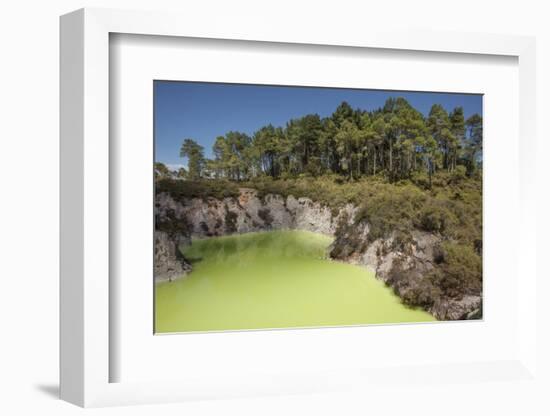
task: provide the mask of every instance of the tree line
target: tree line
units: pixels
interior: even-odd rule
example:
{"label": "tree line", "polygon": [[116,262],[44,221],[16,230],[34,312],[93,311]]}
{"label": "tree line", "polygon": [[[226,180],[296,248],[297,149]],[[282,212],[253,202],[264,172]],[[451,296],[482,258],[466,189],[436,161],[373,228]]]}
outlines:
{"label": "tree line", "polygon": [[405,98],[388,98],[383,107],[372,111],[354,109],[346,102],[342,102],[330,116],[322,118],[316,113],[289,120],[284,127],[276,127],[270,124],[262,127],[251,136],[237,131],[231,131],[222,136],[217,137],[212,149],[213,158],[207,159],[204,155],[204,148],[193,139],[187,137],[182,144],[179,156],[187,158],[187,170],[181,168],[177,175],[192,179],[207,178],[222,178],[236,181],[247,180],[260,176],[269,176],[275,179],[307,175],[316,177],[328,174],[337,174],[352,180],[367,176],[383,175],[391,182],[409,177],[415,172],[425,172],[431,178],[436,171],[443,170],[451,172],[459,168],[472,177],[482,166],[482,117],[477,113],[466,119],[462,107],[456,107],[449,114],[440,104],[434,104],[427,117],[411,106]]}

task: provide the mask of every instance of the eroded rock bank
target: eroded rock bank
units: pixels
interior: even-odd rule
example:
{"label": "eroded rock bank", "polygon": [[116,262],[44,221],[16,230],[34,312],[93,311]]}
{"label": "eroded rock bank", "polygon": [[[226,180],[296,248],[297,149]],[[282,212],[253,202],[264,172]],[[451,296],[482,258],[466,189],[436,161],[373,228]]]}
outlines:
{"label": "eroded rock bank", "polygon": [[192,269],[191,264],[184,257],[178,248],[177,239],[170,236],[167,232],[159,231],[155,231],[154,275],[156,282],[167,281],[171,281],[186,276]]}
{"label": "eroded rock bank", "polygon": [[291,196],[284,198],[279,195],[267,195],[263,198],[259,198],[255,190],[248,188],[240,188],[238,197],[229,197],[221,199],[211,198],[176,198],[168,192],[162,192],[156,195],[155,210],[156,219],[155,274],[155,281],[164,281],[186,276],[191,269],[191,265],[175,247],[191,244],[191,239],[268,230],[300,229],[333,236],[337,226],[343,216],[354,218],[354,207],[349,205],[335,213],[329,208],[306,198],[295,198]]}
{"label": "eroded rock bank", "polygon": [[336,234],[336,238],[331,247],[330,255],[333,258],[368,267],[375,272],[376,276],[390,286],[399,297],[408,305],[422,307],[440,320],[480,319],[482,315],[482,298],[480,292],[464,293],[455,297],[444,296],[436,281],[439,272],[438,265],[442,260],[442,238],[430,233],[419,231],[413,231],[410,235],[404,236],[397,232],[393,232],[389,237],[370,240],[369,235],[369,225],[363,222],[350,226],[342,225]]}
{"label": "eroded rock bank", "polygon": [[191,243],[190,239],[267,230],[295,229],[311,231],[335,237],[329,252],[331,258],[364,266],[371,269],[409,305],[422,307],[441,320],[473,319],[481,317],[482,292],[461,293],[451,297],[443,295],[437,283],[438,263],[443,261],[442,238],[435,234],[415,230],[410,234],[405,235],[395,232],[384,238],[371,238],[369,224],[364,221],[356,221],[357,208],[350,204],[336,210],[307,198],[284,197],[270,194],[260,198],[254,189],[240,188],[238,197],[214,198],[178,198],[166,192],[157,193],[155,210],[158,239],[160,246],[158,253],[158,268],[155,260],[155,279],[160,280],[169,280],[176,277],[180,269],[184,271],[183,276],[190,271],[190,264],[175,247]]}
{"label": "eroded rock bank", "polygon": [[218,236],[236,233],[243,233],[275,229],[297,229],[315,232],[333,236],[343,215],[353,219],[355,209],[352,205],[348,205],[336,212],[327,207],[306,198],[283,197],[270,194],[260,199],[256,191],[249,188],[241,188],[238,198],[230,197],[221,200],[213,198],[183,198],[176,200],[169,194],[165,192],[158,194],[156,198],[156,207],[157,223],[163,228],[170,228],[177,234],[189,237],[199,237]]}

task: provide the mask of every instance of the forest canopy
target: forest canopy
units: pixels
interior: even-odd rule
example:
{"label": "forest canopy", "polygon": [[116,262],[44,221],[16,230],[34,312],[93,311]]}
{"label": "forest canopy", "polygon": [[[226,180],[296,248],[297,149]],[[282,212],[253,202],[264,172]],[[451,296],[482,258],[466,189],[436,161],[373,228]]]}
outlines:
{"label": "forest canopy", "polygon": [[[479,175],[482,164],[482,117],[477,113],[465,119],[463,108],[458,106],[448,113],[440,104],[434,104],[427,116],[415,109],[405,98],[388,98],[383,107],[372,111],[354,109],[346,102],[342,102],[330,116],[322,118],[317,114],[309,114],[289,120],[283,128],[269,124],[260,128],[250,136],[242,132],[232,131],[216,138],[212,150],[213,157],[209,159],[204,156],[204,148],[191,138],[184,138],[179,156],[187,158],[187,169],[181,169],[176,176],[195,180],[203,178],[236,181],[245,181],[263,177],[279,179],[336,175],[350,181],[371,176],[381,176],[391,182],[412,178],[417,173],[425,174],[431,188],[433,175],[441,170],[450,173],[457,172],[470,177]],[[166,173],[159,162],[155,170],[157,177],[164,177]]]}

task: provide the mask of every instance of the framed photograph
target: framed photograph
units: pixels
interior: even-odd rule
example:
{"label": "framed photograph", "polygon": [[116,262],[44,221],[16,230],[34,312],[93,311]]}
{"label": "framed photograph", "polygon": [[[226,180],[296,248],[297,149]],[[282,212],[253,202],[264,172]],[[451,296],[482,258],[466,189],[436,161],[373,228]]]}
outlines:
{"label": "framed photograph", "polygon": [[332,34],[314,26],[306,35],[296,27],[282,32],[268,25],[262,30],[236,36],[229,25],[207,28],[189,17],[155,13],[86,9],[61,17],[61,397],[80,406],[93,406],[370,389],[398,380],[402,388],[459,380],[473,384],[504,381],[536,383],[536,272],[534,268],[534,202],[532,185],[535,100],[534,39],[500,35],[403,32],[391,28]]}
{"label": "framed photograph", "polygon": [[483,123],[481,94],[441,93],[154,80],[155,200],[154,276],[155,280],[155,333],[289,328],[482,319],[482,211]]}

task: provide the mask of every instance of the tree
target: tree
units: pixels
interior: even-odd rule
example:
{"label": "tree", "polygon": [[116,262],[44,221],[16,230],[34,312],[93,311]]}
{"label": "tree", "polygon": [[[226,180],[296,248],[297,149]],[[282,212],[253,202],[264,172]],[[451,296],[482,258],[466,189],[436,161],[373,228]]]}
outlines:
{"label": "tree", "polygon": [[453,135],[449,149],[451,154],[450,157],[450,164],[451,162],[450,170],[453,171],[456,167],[457,163],[457,159],[461,157],[460,153],[464,143],[465,139],[465,124],[463,108],[461,107],[457,107],[449,114],[450,130]]}
{"label": "tree", "polygon": [[180,151],[180,157],[186,157],[188,160],[188,175],[190,179],[199,179],[202,175],[204,167],[205,162],[204,155],[204,148],[192,139],[188,138],[183,141]]}
{"label": "tree", "polygon": [[358,162],[358,156],[360,153],[359,149],[361,149],[363,141],[366,136],[351,120],[344,120],[335,137],[337,152],[340,158],[340,163],[344,171],[345,171],[349,174],[349,178],[353,180],[354,162],[355,161],[355,167],[357,170]]}
{"label": "tree", "polygon": [[465,121],[463,107],[456,107],[449,114],[440,104],[433,104],[427,117],[418,111],[403,97],[392,97],[387,99],[382,107],[373,111],[355,110],[346,102],[341,102],[330,116],[322,118],[317,114],[310,114],[289,120],[284,128],[276,127],[271,124],[261,127],[250,137],[243,132],[231,131],[222,136],[217,137],[212,147],[213,158],[206,160],[202,146],[191,139],[184,139],[179,155],[188,159],[187,169],[176,174],[169,172],[166,166],[155,166],[155,175],[186,177],[190,179],[207,178],[224,178],[235,181],[245,180],[264,175],[276,178],[303,175],[318,176],[328,173],[341,175],[353,180],[365,176],[382,174],[391,182],[403,179],[412,179],[413,172],[427,172],[430,188],[432,177],[437,170],[445,169],[459,178],[464,170],[471,177],[482,162],[482,117],[477,113]]}
{"label": "tree", "polygon": [[315,114],[310,114],[297,119],[293,119],[287,124],[286,131],[287,136],[291,142],[293,148],[293,152],[296,157],[294,161],[295,169],[301,172],[305,172],[309,169],[313,169],[310,165],[310,159],[319,159],[319,143],[322,131],[322,124],[319,115]]}
{"label": "tree", "polygon": [[206,159],[204,165],[203,173],[203,177],[213,179],[217,179],[221,178],[219,166],[216,160],[210,159]]}
{"label": "tree", "polygon": [[275,178],[279,175],[280,171],[279,160],[280,148],[280,144],[282,140],[282,129],[277,129],[270,124],[267,126],[263,127],[254,134],[252,142],[252,150],[251,155],[253,160],[257,161],[259,170],[262,172]]}
{"label": "tree", "polygon": [[169,169],[168,169],[166,165],[160,162],[155,162],[154,167],[154,172],[155,178],[163,178],[170,177],[171,173]]}
{"label": "tree", "polygon": [[426,164],[429,180],[429,188],[432,189],[432,176],[435,171],[435,168],[439,153],[438,143],[433,136],[426,137],[424,146],[426,158]]}
{"label": "tree", "polygon": [[367,129],[366,139],[367,143],[371,150],[372,158],[372,174],[376,176],[377,168],[377,158],[380,157],[380,152],[379,150],[382,146],[384,142],[385,123],[382,117],[376,117],[369,127]]}
{"label": "tree", "polygon": [[225,135],[226,147],[228,154],[228,167],[230,174],[229,176],[233,179],[239,181],[247,177],[250,169],[250,163],[248,148],[251,143],[251,138],[247,135],[243,133],[234,131],[230,131]]}
{"label": "tree", "polygon": [[209,163],[210,169],[216,177],[224,177],[230,179],[239,181],[248,177],[254,170],[254,157],[251,147],[252,139],[247,135],[243,133],[234,131],[230,131],[224,136],[217,137],[213,147],[213,151],[214,157],[213,161]]}
{"label": "tree", "polygon": [[322,130],[319,139],[319,149],[321,157],[321,163],[324,170],[335,173],[341,173],[339,162],[339,158],[336,149],[336,144],[335,137],[338,132],[338,128],[332,117],[327,117],[322,120]]}
{"label": "tree", "polygon": [[341,127],[344,121],[353,121],[354,112],[351,106],[344,100],[336,109],[332,115],[332,120],[337,127]]}
{"label": "tree", "polygon": [[180,167],[178,170],[176,175],[177,177],[182,179],[187,177],[187,171],[184,167]]}
{"label": "tree", "polygon": [[224,136],[218,136],[216,139],[212,149],[213,150],[214,160],[210,164],[210,169],[214,172],[216,177],[229,177],[230,150]]}
{"label": "tree", "polygon": [[[437,143],[443,156],[443,160],[442,169],[448,169],[449,165],[449,150],[452,146],[453,136],[450,129],[451,125],[448,114],[442,106],[438,104],[434,104],[431,108],[427,121],[427,125],[429,132]],[[433,167],[437,169],[437,166]]]}
{"label": "tree", "polygon": [[420,146],[423,141],[426,134],[426,128],[424,118],[421,113],[414,109],[407,100],[402,97],[396,98],[389,98],[385,103],[380,115],[384,121],[384,141],[386,144],[388,159],[388,166],[387,173],[390,181],[409,176],[416,163],[417,154],[423,150]]}
{"label": "tree", "polygon": [[467,172],[470,177],[482,162],[482,156],[483,144],[482,140],[483,136],[483,122],[482,118],[479,114],[475,114],[467,119],[466,124],[467,137],[466,138],[465,150],[467,155]]}

